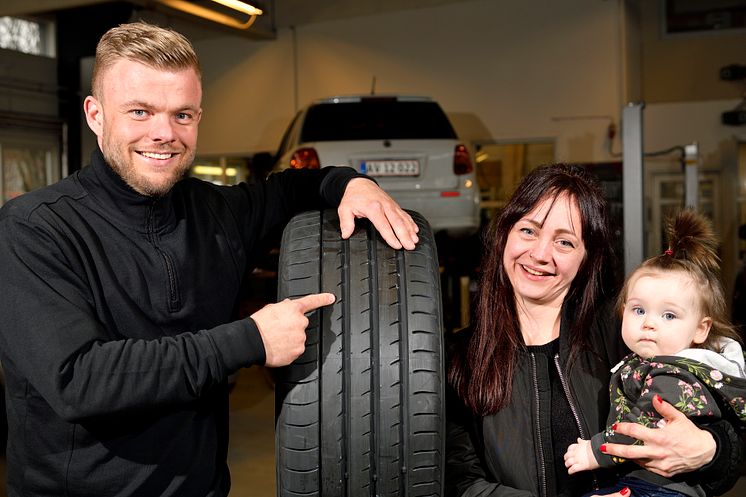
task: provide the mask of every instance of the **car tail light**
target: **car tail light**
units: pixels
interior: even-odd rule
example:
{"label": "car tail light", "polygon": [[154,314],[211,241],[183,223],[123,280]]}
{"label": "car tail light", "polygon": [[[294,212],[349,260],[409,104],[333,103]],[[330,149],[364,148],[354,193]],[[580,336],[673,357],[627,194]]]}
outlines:
{"label": "car tail light", "polygon": [[471,159],[469,153],[467,149],[463,144],[460,144],[455,147],[454,154],[454,159],[453,168],[454,174],[459,175],[467,174],[473,172],[473,167]]}
{"label": "car tail light", "polygon": [[320,169],[320,164],[317,153],[314,148],[300,148],[294,152],[290,160],[290,167],[296,169]]}

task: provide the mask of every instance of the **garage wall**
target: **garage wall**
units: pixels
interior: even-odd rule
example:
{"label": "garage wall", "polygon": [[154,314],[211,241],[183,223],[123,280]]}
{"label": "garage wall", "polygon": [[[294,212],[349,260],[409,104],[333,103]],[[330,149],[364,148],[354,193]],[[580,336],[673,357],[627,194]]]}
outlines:
{"label": "garage wall", "polygon": [[[641,43],[643,86],[643,98],[647,103],[715,100],[731,98],[737,98],[742,90],[740,85],[718,79],[720,68],[730,64],[746,64],[746,30],[736,29],[694,33],[662,34],[663,28],[661,5],[659,1],[631,0],[633,4],[638,4],[642,20]],[[691,2],[704,5],[707,1]],[[721,2],[726,5],[733,2]]]}
{"label": "garage wall", "polygon": [[556,138],[558,160],[579,161],[607,160],[605,134],[609,122],[617,122],[624,101],[622,84],[621,15],[617,2],[592,0],[526,0],[521,2],[488,0],[461,3],[279,29],[276,41],[256,42],[224,37],[195,43],[204,65],[205,82],[204,117],[200,140],[200,152],[237,154],[276,149],[283,129],[298,107],[314,99],[335,94],[369,93],[375,76],[377,93],[423,94],[436,98],[453,118],[462,138],[473,141]]}

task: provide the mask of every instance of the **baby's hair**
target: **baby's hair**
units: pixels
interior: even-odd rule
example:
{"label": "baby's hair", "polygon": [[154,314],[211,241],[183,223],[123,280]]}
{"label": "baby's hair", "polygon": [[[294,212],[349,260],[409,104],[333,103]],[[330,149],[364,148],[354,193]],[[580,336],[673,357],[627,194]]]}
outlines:
{"label": "baby's hair", "polygon": [[674,271],[688,275],[696,285],[701,315],[712,319],[711,329],[705,342],[695,347],[721,352],[718,345],[720,337],[725,337],[740,341],[740,337],[728,319],[726,299],[720,276],[720,259],[717,253],[718,240],[708,219],[695,211],[687,209],[680,212],[674,217],[668,220],[666,228],[668,247],[662,254],[649,258],[629,275],[619,296],[618,309],[622,313],[627,296],[630,284],[643,274],[657,274]]}

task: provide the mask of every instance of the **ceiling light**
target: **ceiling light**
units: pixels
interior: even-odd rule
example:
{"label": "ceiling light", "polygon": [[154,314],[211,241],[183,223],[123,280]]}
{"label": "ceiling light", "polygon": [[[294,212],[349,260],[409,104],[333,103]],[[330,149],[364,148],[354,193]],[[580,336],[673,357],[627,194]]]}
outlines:
{"label": "ceiling light", "polygon": [[245,2],[238,0],[211,0],[215,2],[249,16],[249,19],[244,22],[227,15],[205,7],[200,6],[184,0],[157,0],[162,4],[174,9],[212,21],[220,24],[239,29],[248,29],[254,22],[257,16],[262,15],[263,11]]}
{"label": "ceiling light", "polygon": [[262,10],[244,2],[240,0],[212,0],[212,1],[246,14],[252,16],[262,15],[263,11]]}

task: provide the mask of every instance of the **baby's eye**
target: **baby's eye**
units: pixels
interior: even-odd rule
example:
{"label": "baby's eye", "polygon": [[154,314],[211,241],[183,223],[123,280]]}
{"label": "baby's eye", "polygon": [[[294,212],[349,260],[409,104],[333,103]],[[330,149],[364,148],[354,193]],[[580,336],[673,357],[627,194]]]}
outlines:
{"label": "baby's eye", "polygon": [[638,315],[640,316],[645,315],[645,310],[642,308],[638,306],[636,306],[632,308],[632,310],[633,314]]}
{"label": "baby's eye", "polygon": [[664,320],[672,320],[676,319],[676,315],[674,313],[670,312],[666,312],[662,316]]}

